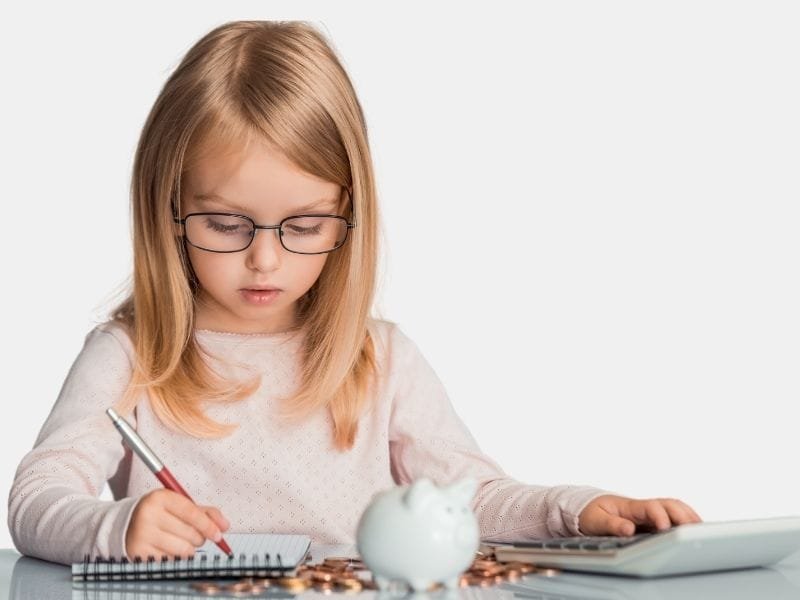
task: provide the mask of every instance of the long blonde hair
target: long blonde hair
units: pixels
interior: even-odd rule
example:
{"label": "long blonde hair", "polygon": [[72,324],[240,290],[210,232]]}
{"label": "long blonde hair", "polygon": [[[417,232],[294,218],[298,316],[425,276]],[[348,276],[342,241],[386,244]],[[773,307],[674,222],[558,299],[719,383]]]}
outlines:
{"label": "long blonde hair", "polygon": [[267,139],[304,171],[351,190],[339,208],[357,219],[345,245],[330,254],[317,281],[299,303],[298,314],[304,336],[300,385],[295,394],[283,403],[285,417],[298,419],[326,406],[333,419],[333,446],[343,451],[353,446],[359,417],[370,396],[377,375],[372,311],[378,256],[378,220],[375,183],[364,115],[350,80],[328,41],[313,25],[296,21],[233,21],[214,28],[194,44],[165,83],[143,127],[134,159],[131,194],[134,252],[133,286],[129,296],[112,311],[112,318],[125,326],[133,341],[136,359],[130,386],[117,408],[124,413],[134,408],[140,390],[145,390],[155,413],[167,426],[202,438],[229,434],[236,425],[224,425],[209,418],[195,399],[235,402],[256,390],[260,381],[224,382],[210,369],[193,335],[196,285],[183,245],[173,223],[184,175],[201,156],[246,144],[253,136]]}

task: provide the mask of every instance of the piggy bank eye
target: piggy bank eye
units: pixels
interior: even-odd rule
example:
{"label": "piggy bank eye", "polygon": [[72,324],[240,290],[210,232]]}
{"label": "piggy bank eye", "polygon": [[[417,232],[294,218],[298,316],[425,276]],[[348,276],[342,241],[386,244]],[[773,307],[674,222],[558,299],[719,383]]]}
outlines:
{"label": "piggy bank eye", "polygon": [[448,506],[447,508],[446,506],[446,511],[448,514],[452,514],[453,512],[453,511],[452,507]]}
{"label": "piggy bank eye", "polygon": [[461,511],[462,513],[466,513],[468,512],[466,507],[462,507]]}

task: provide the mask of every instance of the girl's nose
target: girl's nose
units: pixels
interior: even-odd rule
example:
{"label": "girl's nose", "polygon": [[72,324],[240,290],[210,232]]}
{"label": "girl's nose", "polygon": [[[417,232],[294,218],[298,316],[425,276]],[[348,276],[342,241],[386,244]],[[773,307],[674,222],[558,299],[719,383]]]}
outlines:
{"label": "girl's nose", "polygon": [[251,244],[245,251],[247,255],[246,265],[250,268],[260,271],[271,271],[277,269],[281,263],[281,256],[284,251],[279,239],[279,233],[277,229],[257,229],[253,240]]}

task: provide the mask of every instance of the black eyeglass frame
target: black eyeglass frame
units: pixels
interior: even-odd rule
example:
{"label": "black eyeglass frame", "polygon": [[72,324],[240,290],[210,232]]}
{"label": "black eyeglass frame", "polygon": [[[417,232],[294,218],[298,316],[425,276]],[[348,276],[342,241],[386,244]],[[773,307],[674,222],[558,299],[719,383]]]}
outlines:
{"label": "black eyeglass frame", "polygon": [[[277,225],[259,225],[248,215],[224,212],[197,212],[187,214],[183,219],[173,215],[173,221],[183,226],[183,239],[192,246],[205,251],[217,253],[232,253],[241,252],[249,248],[255,238],[257,229],[278,229],[278,237],[282,247],[288,252],[305,255],[312,255],[325,254],[336,250],[344,245],[348,238],[349,230],[356,227],[355,217],[350,223],[344,216],[333,214],[308,214],[292,215],[284,218]],[[186,220],[193,216],[209,216],[207,215],[237,217],[248,220],[252,226],[250,240],[246,246],[237,250],[214,250],[202,247],[192,242],[186,234]],[[344,221],[346,225],[345,234],[340,244],[329,250],[318,252],[299,252],[287,248],[283,240],[284,233],[282,228],[284,223],[289,220],[303,217],[332,217]],[[355,216],[355,209],[353,205],[352,211]]]}

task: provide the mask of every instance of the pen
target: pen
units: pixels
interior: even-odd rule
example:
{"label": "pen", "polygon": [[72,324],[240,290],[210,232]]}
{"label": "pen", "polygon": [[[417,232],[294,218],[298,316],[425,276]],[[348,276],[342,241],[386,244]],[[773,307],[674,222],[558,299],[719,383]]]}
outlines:
{"label": "pen", "polygon": [[[125,419],[118,415],[112,408],[108,408],[106,412],[111,419],[114,425],[119,431],[127,445],[140,457],[166,488],[181,494],[193,502],[194,501],[178,482],[167,468],[157,457]],[[233,554],[225,540],[222,538],[215,544],[231,558]]]}

